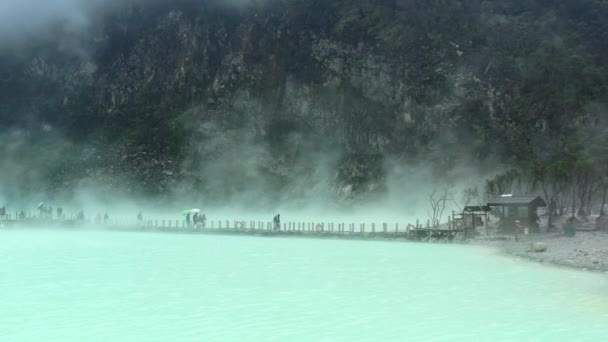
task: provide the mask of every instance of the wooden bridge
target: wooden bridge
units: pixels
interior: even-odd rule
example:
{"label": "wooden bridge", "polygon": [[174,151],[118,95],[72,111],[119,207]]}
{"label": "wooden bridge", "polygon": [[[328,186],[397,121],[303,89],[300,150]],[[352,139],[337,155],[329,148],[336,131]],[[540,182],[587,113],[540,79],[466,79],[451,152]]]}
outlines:
{"label": "wooden bridge", "polygon": [[282,222],[278,228],[273,222],[264,221],[226,220],[209,220],[204,223],[192,224],[183,219],[149,219],[140,221],[129,219],[109,219],[104,222],[88,220],[60,220],[28,218],[21,220],[10,219],[10,217],[0,218],[0,228],[39,227],[58,227],[79,229],[97,228],[121,232],[152,232],[206,234],[271,236],[310,237],[328,237],[350,239],[403,239],[415,241],[442,240],[451,241],[457,237],[465,239],[473,235],[472,231],[465,229],[460,224],[453,224],[451,219],[448,224],[432,227],[427,220],[426,226],[421,225],[418,220],[415,224],[393,223],[356,223],[334,222]]}

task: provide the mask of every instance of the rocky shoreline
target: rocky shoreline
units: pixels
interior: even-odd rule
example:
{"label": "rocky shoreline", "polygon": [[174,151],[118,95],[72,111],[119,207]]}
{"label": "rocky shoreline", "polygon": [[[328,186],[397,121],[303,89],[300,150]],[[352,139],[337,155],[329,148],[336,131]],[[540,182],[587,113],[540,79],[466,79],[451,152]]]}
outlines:
{"label": "rocky shoreline", "polygon": [[[592,271],[608,272],[608,232],[600,231],[577,231],[575,236],[569,238],[562,233],[555,232],[530,235],[519,235],[517,239],[513,236],[496,237],[486,238],[478,238],[472,241],[475,244],[493,247],[507,254],[536,262],[550,264],[559,266]],[[543,252],[535,252],[533,246],[536,242],[546,244],[547,250]]]}

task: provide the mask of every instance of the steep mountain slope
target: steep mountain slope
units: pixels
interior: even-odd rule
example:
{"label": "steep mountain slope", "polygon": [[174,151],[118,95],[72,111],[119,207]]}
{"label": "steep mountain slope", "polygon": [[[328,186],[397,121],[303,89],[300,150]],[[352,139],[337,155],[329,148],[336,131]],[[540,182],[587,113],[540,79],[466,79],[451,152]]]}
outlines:
{"label": "steep mountain slope", "polygon": [[0,123],[4,132],[2,152],[6,183],[1,190],[15,197],[21,192],[68,190],[93,183],[102,190],[165,195],[170,193],[209,194],[220,200],[244,195],[254,203],[261,193],[280,199],[303,196],[314,188],[339,198],[384,190],[389,163],[404,165],[425,164],[438,179],[449,176],[450,170],[466,162],[485,172],[498,162],[506,167],[552,162],[578,145],[589,146],[597,142],[581,141],[581,132],[604,126],[607,77],[607,1],[485,1],[351,0],[327,1],[305,0],[221,2],[207,1],[130,1],[97,10],[86,29],[73,30],[59,22],[43,34],[0,47]]}

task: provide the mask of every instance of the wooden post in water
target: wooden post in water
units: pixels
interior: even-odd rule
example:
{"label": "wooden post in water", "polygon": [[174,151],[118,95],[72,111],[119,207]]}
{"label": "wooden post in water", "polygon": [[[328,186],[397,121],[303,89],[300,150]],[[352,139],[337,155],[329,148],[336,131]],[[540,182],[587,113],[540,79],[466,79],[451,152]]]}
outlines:
{"label": "wooden post in water", "polygon": [[375,223],[372,223],[371,225],[372,229],[372,233],[375,233]]}

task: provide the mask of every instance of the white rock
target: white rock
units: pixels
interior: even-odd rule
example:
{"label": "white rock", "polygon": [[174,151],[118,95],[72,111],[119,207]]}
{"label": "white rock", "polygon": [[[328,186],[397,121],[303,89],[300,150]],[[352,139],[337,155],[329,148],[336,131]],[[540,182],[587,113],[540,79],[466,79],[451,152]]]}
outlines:
{"label": "white rock", "polygon": [[531,251],[538,252],[536,253],[548,251],[547,250],[548,247],[547,247],[546,243],[540,242],[536,242],[531,244]]}

